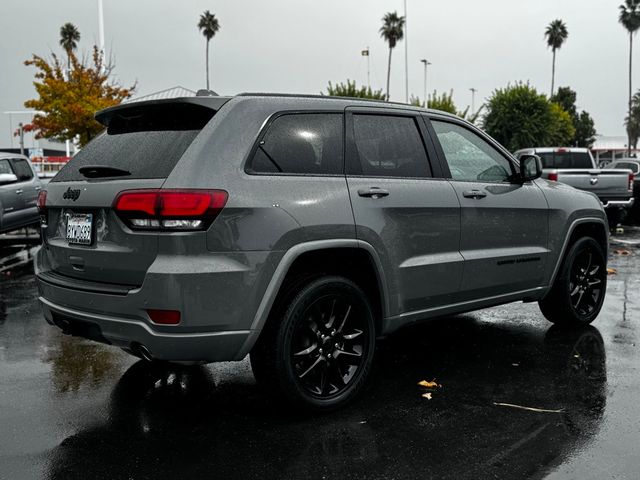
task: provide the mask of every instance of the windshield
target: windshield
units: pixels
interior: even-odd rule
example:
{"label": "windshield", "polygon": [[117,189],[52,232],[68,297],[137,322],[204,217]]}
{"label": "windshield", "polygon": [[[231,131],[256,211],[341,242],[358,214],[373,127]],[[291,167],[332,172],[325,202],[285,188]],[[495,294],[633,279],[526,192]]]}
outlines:
{"label": "windshield", "polygon": [[575,152],[565,151],[563,152],[554,152],[536,153],[542,159],[543,168],[568,169],[589,169],[594,168],[590,154],[587,152]]}

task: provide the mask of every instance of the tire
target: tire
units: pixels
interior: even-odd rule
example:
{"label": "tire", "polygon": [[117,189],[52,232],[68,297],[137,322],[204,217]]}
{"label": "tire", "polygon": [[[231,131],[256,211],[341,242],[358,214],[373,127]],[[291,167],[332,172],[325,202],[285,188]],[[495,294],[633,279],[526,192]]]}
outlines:
{"label": "tire", "polygon": [[539,301],[540,308],[544,316],[554,324],[565,326],[589,325],[596,318],[600,311],[605,297],[607,280],[606,261],[604,254],[600,245],[592,237],[583,237],[573,243],[564,259],[557,277],[550,291],[545,298]]}
{"label": "tire", "polygon": [[350,280],[336,276],[327,276],[311,280],[293,291],[270,318],[250,356],[252,368],[256,379],[286,401],[301,409],[318,412],[331,411],[342,407],[355,398],[364,386],[372,365],[375,348],[375,323],[370,301],[362,290]]}

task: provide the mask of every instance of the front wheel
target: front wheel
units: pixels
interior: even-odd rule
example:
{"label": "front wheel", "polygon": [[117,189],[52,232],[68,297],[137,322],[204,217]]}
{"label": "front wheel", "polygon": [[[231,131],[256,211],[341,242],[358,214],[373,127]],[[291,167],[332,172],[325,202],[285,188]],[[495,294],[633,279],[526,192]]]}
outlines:
{"label": "front wheel", "polygon": [[605,255],[600,245],[592,237],[584,237],[577,240],[570,248],[564,260],[559,273],[549,293],[538,303],[544,316],[550,321],[559,325],[585,325],[590,323],[596,318],[600,311],[605,297],[607,278]]}
{"label": "front wheel", "polygon": [[313,280],[292,293],[290,297],[269,321],[258,342],[251,353],[251,364],[258,381],[272,387],[288,401],[307,410],[326,411],[337,409],[349,402],[362,390],[371,367],[375,348],[375,326],[373,312],[368,298],[356,284],[344,277],[330,276]]}

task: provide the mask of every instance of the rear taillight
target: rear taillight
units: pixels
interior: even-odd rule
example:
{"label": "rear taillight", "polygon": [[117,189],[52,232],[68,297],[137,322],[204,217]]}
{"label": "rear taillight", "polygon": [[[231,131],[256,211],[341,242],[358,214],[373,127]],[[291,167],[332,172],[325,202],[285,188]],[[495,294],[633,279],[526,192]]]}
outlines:
{"label": "rear taillight", "polygon": [[195,190],[150,189],[146,190],[122,191],[114,201],[113,208],[117,215],[133,229],[142,230],[180,230],[184,231],[203,230],[208,228],[224,207],[228,198],[227,192],[223,190]]}
{"label": "rear taillight", "polygon": [[38,195],[37,200],[37,206],[38,210],[40,213],[44,213],[46,208],[47,191],[45,190],[41,190]]}
{"label": "rear taillight", "polygon": [[629,173],[629,190],[633,190],[634,184],[634,173]]}
{"label": "rear taillight", "polygon": [[548,180],[557,182],[558,180],[558,173],[556,172],[550,172],[548,176]]}

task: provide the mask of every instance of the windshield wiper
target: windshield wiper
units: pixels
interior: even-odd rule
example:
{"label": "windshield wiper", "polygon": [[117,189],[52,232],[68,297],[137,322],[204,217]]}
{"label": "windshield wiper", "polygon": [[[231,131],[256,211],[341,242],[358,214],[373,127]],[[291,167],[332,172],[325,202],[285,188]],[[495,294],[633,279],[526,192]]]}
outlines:
{"label": "windshield wiper", "polygon": [[103,165],[91,165],[87,166],[80,167],[78,171],[84,176],[88,178],[113,177],[122,176],[128,176],[132,174],[129,171],[115,167]]}

